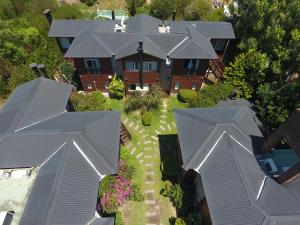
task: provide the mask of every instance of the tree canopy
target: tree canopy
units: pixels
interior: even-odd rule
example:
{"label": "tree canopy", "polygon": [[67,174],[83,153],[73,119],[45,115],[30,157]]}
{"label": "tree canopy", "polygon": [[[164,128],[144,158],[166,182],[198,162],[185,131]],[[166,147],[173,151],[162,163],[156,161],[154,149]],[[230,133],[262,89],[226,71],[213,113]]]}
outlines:
{"label": "tree canopy", "polygon": [[299,24],[300,20],[300,16],[299,12],[300,4],[299,0],[238,0],[238,13],[241,15],[234,25],[237,38],[239,40],[237,45],[239,52],[234,61],[230,66],[226,68],[224,78],[226,82],[230,82],[234,87],[239,88],[243,97],[251,100],[254,104],[260,119],[271,129],[277,128],[297,106],[299,103],[299,80],[300,56],[300,28]]}

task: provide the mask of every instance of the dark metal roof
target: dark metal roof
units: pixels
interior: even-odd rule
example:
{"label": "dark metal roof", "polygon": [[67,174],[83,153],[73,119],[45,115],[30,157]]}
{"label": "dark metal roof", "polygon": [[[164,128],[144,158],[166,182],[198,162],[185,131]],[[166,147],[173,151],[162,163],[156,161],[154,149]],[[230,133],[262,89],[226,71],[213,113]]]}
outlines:
{"label": "dark metal roof", "polygon": [[[213,225],[229,224],[232,225],[270,225],[287,224],[300,225],[300,198],[299,194],[292,193],[296,190],[297,185],[285,186],[280,185],[271,178],[266,176],[260,167],[253,152],[255,147],[251,139],[251,135],[261,135],[253,120],[251,113],[245,113],[246,107],[219,107],[212,109],[199,109],[175,110],[179,137],[184,164],[183,166],[185,170],[194,169],[200,174]],[[194,149],[194,145],[198,146],[191,157],[188,147]],[[186,162],[191,159],[192,163]],[[184,156],[190,156],[188,159]]]}
{"label": "dark metal roof", "polygon": [[90,225],[114,225],[114,218],[98,218],[94,220]]}
{"label": "dark metal roof", "polygon": [[188,169],[197,167],[199,158],[204,158],[207,153],[225,129],[239,136],[245,143],[247,146],[249,140],[253,146],[260,146],[263,136],[256,124],[251,117],[250,110],[246,107],[218,107],[216,108],[208,108],[180,110],[174,110],[176,119],[183,160],[183,168]]}
{"label": "dark metal roof", "polygon": [[120,126],[120,112],[66,112],[65,108],[72,86],[41,78],[40,78],[18,87],[0,112],[0,120],[6,122],[1,124],[0,143],[0,168],[40,167],[40,169],[21,220],[21,224],[30,224],[34,225],[41,224],[85,224],[94,218],[99,179],[108,174],[116,174],[118,169]]}
{"label": "dark metal roof", "polygon": [[[84,57],[110,57],[114,55],[118,58],[125,57],[136,53],[139,41],[144,41],[144,53],[160,58],[165,59],[169,56],[171,58],[188,58],[213,59],[218,57],[211,44],[210,39],[215,37],[231,39],[233,32],[231,24],[222,22],[216,22],[212,23],[208,22],[169,21],[164,24],[170,26],[170,33],[159,33],[159,26],[163,25],[163,21],[144,14],[140,14],[126,20],[124,23],[126,27],[125,32],[114,32],[115,25],[120,23],[120,21],[89,21],[75,20],[59,21],[55,20],[51,25],[49,36],[54,37],[65,37],[69,35],[75,38],[64,57],[86,58]],[[187,38],[188,40],[184,46],[181,42]],[[174,53],[170,54],[173,49]],[[208,28],[211,24],[212,28]]]}
{"label": "dark metal roof", "polygon": [[20,222],[20,225],[42,224],[46,225],[55,224],[67,225],[65,224],[80,225],[85,224],[92,219],[95,213],[97,197],[97,191],[99,184],[99,176],[78,151],[74,145],[70,143],[66,143],[63,147],[54,154],[40,169],[30,195]]}

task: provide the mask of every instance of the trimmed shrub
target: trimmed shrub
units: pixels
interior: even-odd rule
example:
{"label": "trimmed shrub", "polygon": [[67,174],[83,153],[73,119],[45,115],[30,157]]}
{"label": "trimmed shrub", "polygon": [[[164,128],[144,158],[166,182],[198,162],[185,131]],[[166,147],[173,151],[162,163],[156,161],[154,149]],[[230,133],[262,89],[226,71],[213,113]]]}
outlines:
{"label": "trimmed shrub", "polygon": [[124,105],[124,111],[127,113],[140,110],[141,112],[145,112],[152,111],[159,109],[161,102],[161,98],[164,94],[164,93],[159,85],[152,84],[154,85],[151,85],[148,92],[144,95],[143,95],[139,92],[135,91],[130,97],[126,98]]}
{"label": "trimmed shrub", "polygon": [[108,88],[109,92],[109,96],[114,99],[122,99],[124,96],[124,84],[122,80],[118,78],[117,77],[115,74],[111,82],[110,83]]}
{"label": "trimmed shrub", "polygon": [[176,218],[174,225],[186,225],[185,221],[184,220],[180,218]]}
{"label": "trimmed shrub", "polygon": [[170,181],[165,181],[164,183],[164,187],[162,188],[161,193],[162,195],[169,198],[173,203],[176,208],[181,208],[182,206],[183,191],[182,190],[179,184],[177,184],[173,185]]}
{"label": "trimmed shrub", "polygon": [[225,100],[232,94],[234,90],[233,86],[227,83],[219,83],[217,84],[211,85],[204,88],[199,91],[197,97],[193,99],[191,103],[190,102],[189,107],[200,107],[198,108],[205,107],[212,107],[216,105],[217,105],[220,100]]}
{"label": "trimmed shrub", "polygon": [[190,104],[197,96],[197,92],[193,90],[187,89],[181,89],[178,94],[177,97],[179,101],[184,103],[188,103]]}
{"label": "trimmed shrub", "polygon": [[152,112],[145,112],[142,116],[142,122],[144,126],[150,126],[152,122],[152,116],[153,116]]}
{"label": "trimmed shrub", "polygon": [[86,94],[74,93],[71,95],[70,100],[76,112],[77,111],[102,111],[105,109],[104,104],[106,100],[106,99],[99,90],[94,92]]}

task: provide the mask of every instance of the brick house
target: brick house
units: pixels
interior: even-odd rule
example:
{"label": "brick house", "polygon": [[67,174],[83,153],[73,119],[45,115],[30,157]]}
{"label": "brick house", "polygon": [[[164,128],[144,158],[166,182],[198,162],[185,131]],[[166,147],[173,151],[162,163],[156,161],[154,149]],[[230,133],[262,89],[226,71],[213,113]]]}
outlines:
{"label": "brick house", "polygon": [[[86,91],[101,90],[104,94],[114,73],[121,76],[125,82],[126,92],[138,90],[147,91],[151,84],[158,83],[167,93],[175,93],[182,88],[199,90],[209,69],[218,77],[222,76],[224,68],[222,61],[230,40],[235,38],[232,25],[226,22],[178,21],[162,21],[153,17],[143,14],[135,16],[124,21],[112,20],[108,21],[88,20],[52,20],[49,10],[45,14],[50,25],[49,37],[55,38],[65,58],[73,60],[84,90]],[[143,65],[141,70],[139,64]],[[136,52],[139,47],[140,52]]]}

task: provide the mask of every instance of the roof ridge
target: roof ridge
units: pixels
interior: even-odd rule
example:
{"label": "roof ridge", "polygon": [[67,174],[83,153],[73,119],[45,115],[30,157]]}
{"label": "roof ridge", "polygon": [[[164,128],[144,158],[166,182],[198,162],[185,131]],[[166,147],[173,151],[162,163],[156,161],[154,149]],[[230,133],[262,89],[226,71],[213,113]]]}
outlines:
{"label": "roof ridge", "polygon": [[[13,120],[8,128],[6,132],[9,133],[11,133],[11,131],[14,131],[18,125],[19,124],[21,115],[25,115],[24,114],[26,110],[32,102],[34,96],[41,83],[42,78],[38,78],[34,80],[31,81],[36,83],[34,85],[32,89],[32,90],[27,97],[28,101],[24,101],[23,104],[19,107],[18,111],[15,116]],[[19,87],[20,89],[20,86]]]}
{"label": "roof ridge", "polygon": [[92,35],[97,41],[98,39],[98,43],[99,41],[105,49],[107,51],[111,54],[114,54],[114,52],[112,52],[112,50],[106,45],[108,44],[104,42],[106,41],[104,41],[94,33]]}
{"label": "roof ridge", "polygon": [[[108,163],[108,162],[107,158],[101,154],[99,154],[99,153],[96,149],[96,148],[93,143],[91,143],[87,137],[86,137],[84,133],[80,133],[82,134],[77,136],[81,138],[82,138],[87,145],[91,148],[94,154],[98,156],[99,161],[100,161],[104,164],[109,168],[113,170],[115,169]],[[104,173],[103,175],[105,175]]]}
{"label": "roof ridge", "polygon": [[[51,224],[52,216],[51,216],[54,210],[55,199],[57,196],[58,195],[61,184],[62,179],[64,174],[65,166],[65,162],[69,149],[65,149],[68,144],[70,144],[67,140],[66,142],[62,148],[60,150],[56,151],[54,155],[52,156],[56,155],[59,152],[63,151],[59,161],[58,163],[58,167],[55,171],[55,175],[54,182],[51,187],[50,193],[53,192],[53,194],[48,196],[49,200],[49,204],[47,204],[47,210],[44,210],[44,215],[42,216],[43,220],[46,225],[50,225]],[[47,163],[49,163],[50,159]],[[53,156],[52,158],[53,161]]]}

